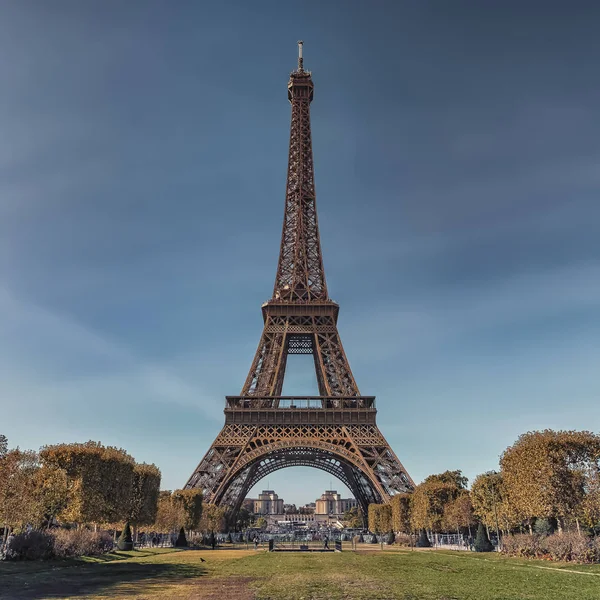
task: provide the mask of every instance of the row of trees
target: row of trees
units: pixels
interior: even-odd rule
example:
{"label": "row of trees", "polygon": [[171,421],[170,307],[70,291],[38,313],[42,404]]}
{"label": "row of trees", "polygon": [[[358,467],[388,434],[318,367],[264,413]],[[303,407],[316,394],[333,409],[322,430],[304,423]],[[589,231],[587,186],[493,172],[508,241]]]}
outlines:
{"label": "row of trees", "polygon": [[410,494],[400,494],[393,497],[390,505],[370,505],[369,510],[369,528],[376,533],[394,531],[407,533],[424,529],[434,532],[469,532],[478,521],[490,529],[505,532],[524,530],[533,531],[534,522],[555,524],[559,533],[571,526],[580,531],[581,525],[592,528],[600,526],[600,437],[590,432],[544,430],[524,434],[501,455],[499,472],[492,471],[476,476],[469,492],[466,479],[460,471],[449,471],[428,477]]}
{"label": "row of trees", "polygon": [[42,448],[39,453],[17,449],[9,450],[5,437],[0,446],[0,523],[7,529],[19,529],[27,525],[37,528],[48,526],[55,521],[79,524],[84,523],[97,525],[122,522],[128,520],[137,525],[145,525],[154,523],[161,477],[159,469],[154,465],[137,462],[122,449],[103,446],[95,441],[82,444],[59,444]]}

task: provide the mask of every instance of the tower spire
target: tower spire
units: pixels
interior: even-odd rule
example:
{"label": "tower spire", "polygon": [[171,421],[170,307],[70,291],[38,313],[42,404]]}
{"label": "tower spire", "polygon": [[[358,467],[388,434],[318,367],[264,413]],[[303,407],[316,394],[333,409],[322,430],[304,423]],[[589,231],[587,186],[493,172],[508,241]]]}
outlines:
{"label": "tower spire", "polygon": [[298,44],[298,69],[299,73],[304,71],[303,66],[303,41],[299,39]]}
{"label": "tower spire", "polygon": [[310,116],[310,105],[313,99],[314,86],[310,72],[303,69],[303,59],[302,55],[303,41],[298,41],[299,53],[298,70],[291,73],[288,85],[288,98],[291,104],[291,119],[285,209],[279,260],[272,300],[288,302],[320,302],[329,300],[321,252],[317,215]]}

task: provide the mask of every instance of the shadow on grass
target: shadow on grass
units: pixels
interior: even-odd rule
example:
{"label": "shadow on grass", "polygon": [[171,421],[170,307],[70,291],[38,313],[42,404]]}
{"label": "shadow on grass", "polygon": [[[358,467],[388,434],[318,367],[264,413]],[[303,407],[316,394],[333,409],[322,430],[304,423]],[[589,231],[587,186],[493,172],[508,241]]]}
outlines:
{"label": "shadow on grass", "polygon": [[143,593],[147,585],[152,585],[153,589],[175,582],[182,582],[206,575],[206,570],[200,564],[162,563],[138,563],[126,561],[105,563],[86,564],[73,568],[57,568],[36,573],[18,574],[4,581],[0,593],[0,598],[9,598],[17,600],[31,600],[64,597],[85,597],[95,595],[110,595],[113,588],[119,586],[119,595],[124,596]]}

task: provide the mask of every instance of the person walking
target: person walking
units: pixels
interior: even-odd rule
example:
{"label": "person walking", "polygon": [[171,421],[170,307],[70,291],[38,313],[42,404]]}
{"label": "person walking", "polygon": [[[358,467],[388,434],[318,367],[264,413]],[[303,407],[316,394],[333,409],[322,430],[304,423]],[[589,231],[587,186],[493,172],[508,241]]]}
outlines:
{"label": "person walking", "polygon": [[254,539],[254,550],[256,551],[258,548],[258,536],[255,536]]}
{"label": "person walking", "polygon": [[328,537],[326,534],[324,537],[324,549],[328,550],[329,549],[328,542]]}

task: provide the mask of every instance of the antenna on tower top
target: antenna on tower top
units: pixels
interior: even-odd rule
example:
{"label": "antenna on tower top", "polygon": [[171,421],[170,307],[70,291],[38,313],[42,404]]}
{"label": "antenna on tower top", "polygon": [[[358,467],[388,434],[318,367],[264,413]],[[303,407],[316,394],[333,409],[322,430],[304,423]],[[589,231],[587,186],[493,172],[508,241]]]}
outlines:
{"label": "antenna on tower top", "polygon": [[303,41],[299,39],[298,44],[298,69],[299,71],[303,71]]}

